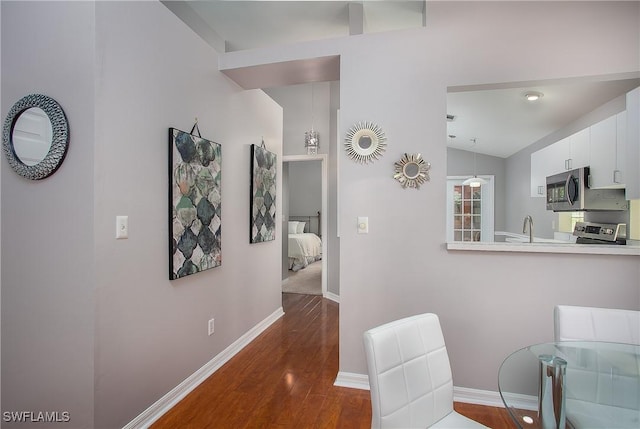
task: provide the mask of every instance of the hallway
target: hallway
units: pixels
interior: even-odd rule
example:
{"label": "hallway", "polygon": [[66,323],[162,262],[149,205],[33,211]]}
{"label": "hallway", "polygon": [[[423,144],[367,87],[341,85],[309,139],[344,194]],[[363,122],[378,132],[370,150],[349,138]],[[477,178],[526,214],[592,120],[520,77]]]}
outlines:
{"label": "hallway", "polygon": [[368,391],[333,386],[338,369],[338,320],[339,304],[319,296],[284,293],[283,298],[284,316],[192,392],[182,401],[154,424],[151,428],[265,428],[269,427],[296,428],[370,428],[370,400]]}

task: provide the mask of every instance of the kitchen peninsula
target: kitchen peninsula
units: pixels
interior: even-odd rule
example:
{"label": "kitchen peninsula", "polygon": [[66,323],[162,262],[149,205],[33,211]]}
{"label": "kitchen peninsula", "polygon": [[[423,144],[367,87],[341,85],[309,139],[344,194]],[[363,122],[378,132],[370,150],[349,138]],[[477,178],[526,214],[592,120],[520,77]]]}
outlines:
{"label": "kitchen peninsula", "polygon": [[596,245],[578,244],[567,242],[535,242],[531,243],[525,242],[518,243],[512,242],[450,242],[446,243],[447,250],[459,251],[476,251],[509,252],[544,253],[592,254],[597,255],[609,255],[640,256],[640,242],[633,240],[629,240],[626,245]]}

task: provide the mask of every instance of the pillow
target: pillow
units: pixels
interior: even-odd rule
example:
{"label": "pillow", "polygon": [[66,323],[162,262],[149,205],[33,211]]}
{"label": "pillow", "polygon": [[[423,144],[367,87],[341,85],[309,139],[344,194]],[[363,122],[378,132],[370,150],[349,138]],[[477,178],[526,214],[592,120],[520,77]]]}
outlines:
{"label": "pillow", "polygon": [[298,224],[296,228],[296,233],[300,234],[303,233],[304,233],[304,229],[306,224],[306,222],[298,222]]}
{"label": "pillow", "polygon": [[288,232],[289,234],[293,234],[297,233],[297,226],[299,222],[295,221],[289,221],[288,224]]}

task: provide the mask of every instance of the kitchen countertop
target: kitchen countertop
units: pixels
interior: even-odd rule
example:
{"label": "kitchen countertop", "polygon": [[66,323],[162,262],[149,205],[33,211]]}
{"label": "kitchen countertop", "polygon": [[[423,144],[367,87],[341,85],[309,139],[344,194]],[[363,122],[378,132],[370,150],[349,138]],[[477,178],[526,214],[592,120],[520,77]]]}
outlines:
{"label": "kitchen countertop", "polygon": [[524,242],[447,242],[446,245],[447,250],[476,251],[509,252],[551,253],[586,254],[640,256],[640,243],[636,242],[630,243],[626,245],[598,245],[578,244],[558,241],[556,242],[536,242],[532,243]]}
{"label": "kitchen countertop", "polygon": [[[504,231],[495,231],[494,236],[495,237],[494,241],[499,242],[505,241],[506,242],[525,243],[529,243],[529,235],[515,233]],[[576,238],[571,235],[565,234],[565,239],[561,239],[557,238],[552,239],[537,237],[534,236],[533,241],[537,243],[555,243],[566,244],[575,243]],[[554,233],[554,238],[557,234],[559,233]]]}

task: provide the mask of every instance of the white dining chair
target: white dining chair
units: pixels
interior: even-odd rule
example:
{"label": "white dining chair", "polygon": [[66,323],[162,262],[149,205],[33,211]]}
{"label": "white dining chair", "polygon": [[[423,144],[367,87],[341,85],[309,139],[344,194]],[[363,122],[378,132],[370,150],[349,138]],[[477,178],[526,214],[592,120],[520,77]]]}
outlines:
{"label": "white dining chair", "polygon": [[556,341],[571,341],[576,340],[614,342],[633,344],[640,344],[640,311],[604,308],[562,305],[557,305],[554,309],[554,333]]}
{"label": "white dining chair", "polygon": [[[588,370],[579,366],[566,369],[566,379],[571,381],[566,390],[567,418],[574,427],[623,427],[623,425],[611,424],[617,420],[624,421],[636,420],[640,417],[637,406],[640,402],[640,392],[637,378],[626,375],[624,371],[619,374],[601,373],[597,361],[601,359],[610,360],[605,351],[597,353],[591,350],[578,350],[579,360],[586,362],[596,360],[591,365],[592,369]],[[640,311],[578,306],[559,305],[554,308],[554,333],[556,341],[597,341],[640,345]],[[629,356],[627,364],[637,368],[640,362]]]}
{"label": "white dining chair", "polygon": [[484,428],[486,427],[458,413],[453,410],[453,384],[451,368],[438,316],[434,314],[428,313],[400,319],[369,330],[364,333],[364,342],[367,361],[372,409],[372,429],[400,428]]}

